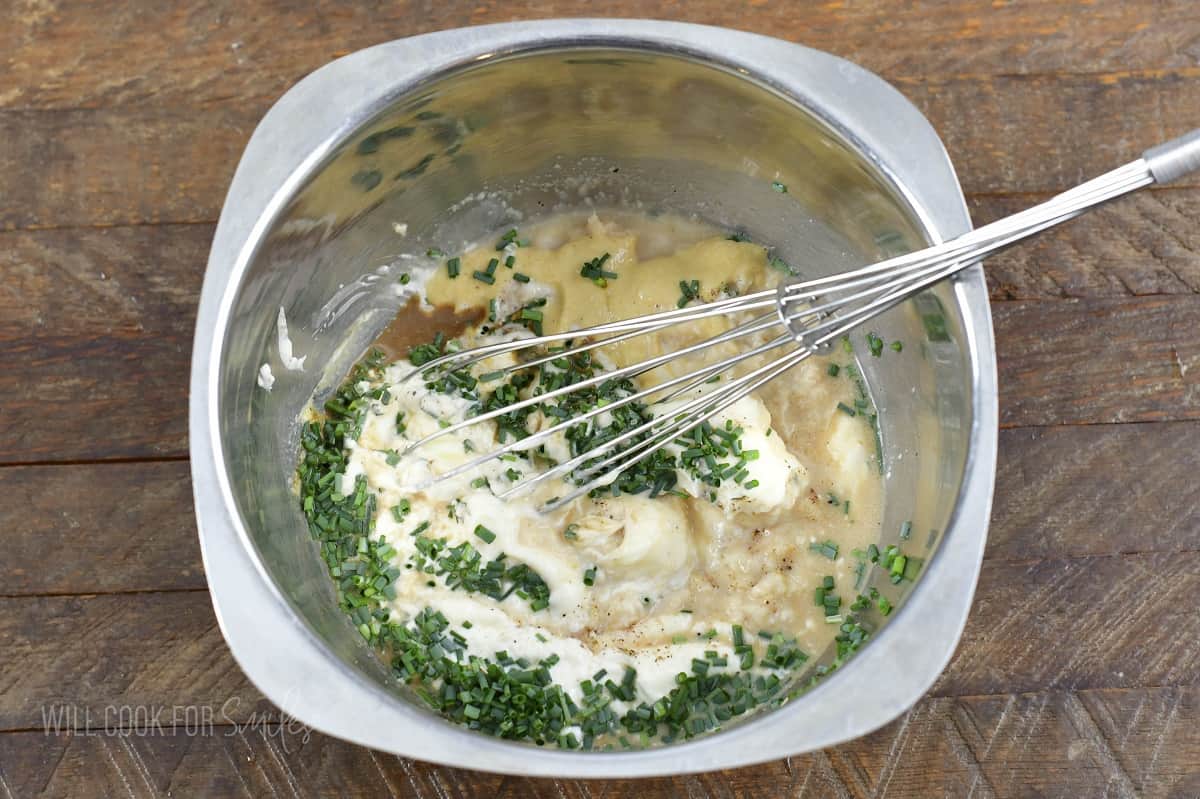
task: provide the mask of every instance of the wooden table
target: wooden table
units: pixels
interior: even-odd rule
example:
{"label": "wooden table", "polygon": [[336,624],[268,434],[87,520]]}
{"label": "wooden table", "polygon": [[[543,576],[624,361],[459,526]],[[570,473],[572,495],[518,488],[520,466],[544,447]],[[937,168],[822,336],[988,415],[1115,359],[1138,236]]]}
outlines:
{"label": "wooden table", "polygon": [[290,84],[338,54],[409,34],[478,23],[545,16],[640,15],[721,24],[784,37],[851,58],[891,80],[930,117],[951,152],[977,221],[986,221],[1044,198],[1200,123],[1200,12],[1194,0],[1135,0],[901,3],[873,0],[812,4],[593,0],[360,3],[145,3],[32,0],[9,6],[0,25],[0,648],[0,797],[55,796],[611,796],[946,796],[1192,797],[1200,795],[1200,252],[1200,177],[1128,199],[987,264],[1001,366],[1001,449],[995,511],[975,606],[957,655],[929,695],[903,718],[870,736],[834,749],[737,771],[640,782],[538,781],[437,768],[284,726],[230,658],[211,611],[194,530],[187,462],[187,379],[194,310],[215,219],[240,151],[259,117]]}

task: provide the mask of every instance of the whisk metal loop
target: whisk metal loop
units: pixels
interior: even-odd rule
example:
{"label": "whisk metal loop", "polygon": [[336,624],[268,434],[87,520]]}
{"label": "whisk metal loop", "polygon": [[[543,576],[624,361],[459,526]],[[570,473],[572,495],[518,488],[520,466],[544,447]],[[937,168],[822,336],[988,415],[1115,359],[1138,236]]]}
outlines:
{"label": "whisk metal loop", "polygon": [[[579,424],[589,425],[603,413],[637,403],[647,420],[538,473],[515,482],[497,496],[514,497],[556,478],[568,479],[574,487],[542,506],[547,512],[615,481],[622,473],[747,396],[861,324],[994,253],[1118,197],[1156,182],[1170,181],[1200,167],[1200,131],[1195,131],[1146,152],[1145,156],[1062,193],[1041,204],[933,246],[844,273],[806,280],[793,279],[774,289],[580,329],[498,343],[442,355],[419,367],[403,379],[462,369],[491,358],[533,348],[541,350],[534,358],[503,367],[499,372],[506,375],[623,342],[681,324],[691,324],[717,316],[737,319],[756,310],[771,308],[773,312],[739,322],[729,330],[680,349],[572,383],[454,423],[409,445],[406,456],[433,440],[472,425],[614,380],[641,378],[682,358],[702,357],[720,345],[746,338],[752,342],[745,350],[611,400],[429,479],[415,488],[426,488],[510,453],[527,450]],[[706,390],[706,384],[744,365],[750,370]],[[786,350],[760,366],[752,362],[782,348]],[[697,393],[675,408],[665,403]],[[754,343],[754,337],[766,337],[765,343]]]}

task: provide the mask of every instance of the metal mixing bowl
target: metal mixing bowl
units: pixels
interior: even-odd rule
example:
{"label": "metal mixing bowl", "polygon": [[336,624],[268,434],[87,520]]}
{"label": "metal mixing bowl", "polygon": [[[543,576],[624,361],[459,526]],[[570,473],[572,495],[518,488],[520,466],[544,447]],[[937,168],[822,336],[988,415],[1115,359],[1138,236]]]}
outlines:
{"label": "metal mixing bowl", "polygon": [[[235,658],[261,691],[287,713],[323,731],[377,749],[458,766],[531,775],[636,776],[739,766],[824,747],[877,728],[910,708],[946,665],[966,621],[984,545],[995,466],[997,417],[993,342],[984,280],[978,267],[893,311],[873,326],[887,338],[906,342],[905,358],[864,358],[863,366],[881,415],[886,458],[883,542],[895,541],[903,519],[914,521],[908,550],[927,560],[923,571],[888,623],[851,662],[793,703],[708,737],[641,752],[571,753],[488,738],[450,724],[404,696],[340,610],[292,490],[299,413],[309,399],[334,385],[398,308],[394,264],[404,254],[457,245],[509,222],[592,205],[695,215],[773,245],[808,276],[820,275],[959,234],[971,226],[948,156],[927,121],[889,85],[851,63],[789,43],[722,29],[662,22],[580,20],[499,25],[443,32],[385,44],[342,58],[302,80],[271,109],[248,143],[221,214],[203,286],[193,358],[190,421],[194,491],[205,566],[217,616]],[[304,372],[283,371],[276,352],[276,314],[284,306],[298,353],[308,356]],[[278,381],[270,393],[255,386],[262,363],[272,363]],[[787,195],[769,190],[775,178],[791,187]]]}

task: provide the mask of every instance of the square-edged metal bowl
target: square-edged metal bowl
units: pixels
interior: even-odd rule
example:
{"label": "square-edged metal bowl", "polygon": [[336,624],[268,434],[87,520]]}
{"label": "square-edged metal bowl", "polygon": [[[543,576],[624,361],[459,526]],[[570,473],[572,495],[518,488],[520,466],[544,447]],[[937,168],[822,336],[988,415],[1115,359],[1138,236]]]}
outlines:
{"label": "square-edged metal bowl", "polygon": [[[948,662],[965,623],[981,562],[995,471],[997,417],[994,347],[984,279],[978,266],[889,312],[875,326],[888,338],[904,339],[907,358],[862,360],[880,418],[886,485],[882,544],[895,540],[903,519],[913,523],[908,547],[925,565],[887,622],[851,661],[785,706],[692,741],[639,751],[572,752],[489,738],[448,723],[407,697],[339,608],[293,489],[300,412],[313,396],[330,390],[398,309],[393,269],[406,255],[469,240],[509,222],[591,207],[691,215],[771,244],[812,277],[962,234],[971,226],[952,166],[930,124],[901,95],[871,73],[836,57],[771,38],[705,26],[634,20],[565,20],[507,24],[440,32],[383,44],[340,59],[303,79],[277,102],[253,133],[221,213],[203,285],[193,354],[190,409],[192,473],[204,563],[218,619],[234,656],[253,682],[282,710],[319,730],[366,746],[455,766],[529,775],[628,777],[735,767],[825,747],[879,728],[914,704]],[[280,369],[276,323],[283,307],[304,371]],[[277,382],[269,393],[255,382],[262,363],[274,364]],[[790,187],[788,194],[763,189],[778,178]]]}

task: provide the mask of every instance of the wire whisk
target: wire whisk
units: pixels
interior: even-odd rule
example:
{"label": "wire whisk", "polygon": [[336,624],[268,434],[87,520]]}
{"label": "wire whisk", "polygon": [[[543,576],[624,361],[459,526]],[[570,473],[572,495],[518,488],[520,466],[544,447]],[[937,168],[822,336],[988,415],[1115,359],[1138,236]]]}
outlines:
{"label": "wire whisk", "polygon": [[[525,477],[498,494],[502,499],[519,495],[555,478],[570,479],[572,489],[542,505],[543,512],[553,510],[588,492],[612,483],[619,475],[879,314],[973,265],[993,253],[1075,217],[1095,207],[1153,183],[1167,183],[1200,168],[1200,129],[1147,151],[1140,158],[1025,210],[939,244],[844,273],[808,280],[792,279],[773,289],[569,331],[486,345],[445,354],[422,365],[404,379],[464,369],[493,357],[532,349],[535,356],[486,375],[490,380],[680,325],[693,324],[716,316],[741,320],[732,328],[676,350],[574,382],[458,421],[411,443],[401,455],[406,456],[434,440],[488,420],[617,380],[634,379],[686,357],[726,352],[719,346],[738,341],[740,351],[622,396],[478,456],[413,488],[423,489],[468,472],[505,455],[533,449],[555,435],[626,405],[637,404],[649,411],[644,422],[543,471]],[[742,365],[750,370],[713,383]]]}

